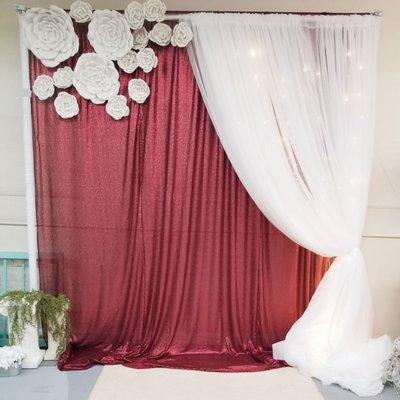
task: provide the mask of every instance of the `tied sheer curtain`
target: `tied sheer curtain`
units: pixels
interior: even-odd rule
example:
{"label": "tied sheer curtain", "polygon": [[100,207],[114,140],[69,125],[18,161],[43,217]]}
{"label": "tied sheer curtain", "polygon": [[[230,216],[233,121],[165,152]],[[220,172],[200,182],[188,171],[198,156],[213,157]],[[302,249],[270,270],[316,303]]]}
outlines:
{"label": "tied sheer curtain", "polygon": [[275,345],[274,356],[327,383],[337,383],[361,395],[372,395],[381,391],[382,363],[392,349],[388,336],[372,340],[373,311],[363,257],[358,247],[365,218],[373,144],[376,60],[379,19],[373,16],[314,16],[282,15],[192,14],[188,17],[195,35],[189,55],[200,90],[221,142],[235,170],[248,192],[265,216],[280,230],[297,243],[321,255],[337,258],[324,277],[304,314],[292,327],[284,341]]}

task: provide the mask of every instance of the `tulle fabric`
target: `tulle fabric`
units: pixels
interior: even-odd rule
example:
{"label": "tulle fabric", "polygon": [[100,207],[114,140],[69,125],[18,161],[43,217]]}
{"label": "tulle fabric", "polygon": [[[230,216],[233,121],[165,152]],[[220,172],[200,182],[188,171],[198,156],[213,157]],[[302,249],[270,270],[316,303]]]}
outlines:
{"label": "tulle fabric", "polygon": [[225,14],[189,14],[188,18],[195,36],[189,54],[196,78],[217,133],[234,168],[250,195],[267,218],[279,229],[296,242],[320,255],[337,257],[328,274],[324,277],[307,310],[288,333],[285,341],[275,346],[274,355],[297,367],[306,374],[319,378],[325,383],[337,383],[361,395],[374,395],[382,390],[382,363],[389,355],[391,343],[387,335],[372,341],[373,311],[363,257],[358,247],[364,223],[371,165],[374,130],[375,82],[379,18],[372,16],[324,16]]}

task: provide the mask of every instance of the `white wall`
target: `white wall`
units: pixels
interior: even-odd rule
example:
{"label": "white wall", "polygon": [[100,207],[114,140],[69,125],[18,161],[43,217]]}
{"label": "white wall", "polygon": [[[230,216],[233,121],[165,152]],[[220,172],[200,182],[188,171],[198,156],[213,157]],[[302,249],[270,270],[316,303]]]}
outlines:
{"label": "white wall", "polygon": [[[377,104],[377,138],[368,212],[362,247],[366,258],[376,310],[376,319],[375,330],[377,334],[387,332],[393,336],[400,335],[400,175],[400,0],[233,0],[167,0],[168,10],[220,10],[243,11],[364,12],[382,10],[384,14],[380,43]],[[18,0],[1,0],[0,5],[0,196],[0,251],[27,251],[27,245],[25,227],[24,196],[23,151],[21,125],[20,83],[17,18],[13,7]],[[130,0],[90,0],[94,8],[106,8],[123,9]],[[67,9],[72,0],[33,0],[20,2],[28,6],[47,6],[53,3]]]}

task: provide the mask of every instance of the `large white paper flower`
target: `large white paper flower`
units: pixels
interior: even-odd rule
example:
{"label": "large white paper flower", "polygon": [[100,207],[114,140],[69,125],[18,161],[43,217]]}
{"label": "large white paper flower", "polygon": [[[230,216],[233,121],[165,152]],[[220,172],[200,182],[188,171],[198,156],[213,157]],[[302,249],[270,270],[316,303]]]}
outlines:
{"label": "large white paper flower", "polygon": [[148,34],[147,30],[143,27],[133,32],[133,46],[132,46],[134,50],[139,50],[144,48],[147,46],[149,38],[148,39]]}
{"label": "large white paper flower", "polygon": [[153,27],[148,36],[150,40],[157,44],[161,46],[167,46],[170,42],[172,34],[172,30],[171,27],[164,23],[156,23]]}
{"label": "large white paper flower", "polygon": [[189,25],[185,22],[181,22],[174,26],[173,33],[171,40],[171,44],[174,46],[182,47],[186,47],[188,44],[193,38],[193,33]]}
{"label": "large white paper flower", "polygon": [[136,51],[130,50],[125,56],[118,60],[117,61],[118,66],[125,72],[128,73],[132,73],[136,70],[138,66],[137,59],[137,55]]}
{"label": "large white paper flower", "polygon": [[127,100],[125,96],[121,95],[117,95],[108,100],[108,101],[106,105],[106,111],[110,116],[116,120],[118,120],[124,117],[128,116],[130,111],[128,106],[127,105]]}
{"label": "large white paper flower", "polygon": [[32,89],[35,95],[41,100],[45,100],[51,97],[54,93],[54,88],[53,81],[51,77],[46,75],[39,75],[34,81]]}
{"label": "large white paper flower", "polygon": [[146,82],[144,80],[140,79],[131,79],[128,84],[128,92],[130,97],[136,102],[140,104],[145,102],[145,101],[150,94],[150,89]]}
{"label": "large white paper flower", "polygon": [[156,21],[159,22],[163,21],[165,19],[166,7],[165,3],[161,0],[147,0],[143,5],[143,9],[146,20],[152,22]]}
{"label": "large white paper flower", "polygon": [[55,110],[60,117],[65,119],[75,117],[79,112],[79,108],[76,97],[66,92],[60,92],[57,96],[54,101]]}
{"label": "large white paper flower", "polygon": [[61,68],[60,69],[59,67],[53,75],[53,79],[54,85],[58,88],[63,88],[61,89],[69,88],[72,84],[73,76],[73,72],[71,68],[67,66]]}
{"label": "large white paper flower", "polygon": [[122,14],[114,10],[94,10],[91,22],[89,23],[87,36],[90,43],[96,52],[97,53],[111,60],[116,60],[122,57],[131,49],[133,38],[127,21]]}
{"label": "large white paper flower", "polygon": [[49,9],[43,8],[34,8],[28,9],[21,19],[23,40],[27,48],[30,49],[35,56],[40,59],[43,64],[48,67],[54,67],[77,53],[79,46],[78,36],[75,34],[71,18],[65,11],[56,6],[50,6]]}
{"label": "large white paper flower", "polygon": [[89,22],[91,20],[93,9],[90,3],[80,0],[76,0],[71,4],[69,13],[70,15],[76,22],[81,23]]}
{"label": "large white paper flower", "polygon": [[140,50],[137,54],[137,64],[143,71],[147,73],[157,66],[158,62],[158,59],[153,49],[149,48],[147,48]]}
{"label": "large white paper flower", "polygon": [[144,21],[145,19],[142,6],[139,2],[135,1],[132,1],[125,9],[124,14],[127,21],[131,28],[135,30],[143,27]]}
{"label": "large white paper flower", "polygon": [[79,58],[76,64],[74,72],[73,83],[74,86],[82,97],[91,101],[96,104],[101,104],[118,93],[120,85],[118,72],[113,63],[113,62],[98,54],[94,53],[84,53]]}

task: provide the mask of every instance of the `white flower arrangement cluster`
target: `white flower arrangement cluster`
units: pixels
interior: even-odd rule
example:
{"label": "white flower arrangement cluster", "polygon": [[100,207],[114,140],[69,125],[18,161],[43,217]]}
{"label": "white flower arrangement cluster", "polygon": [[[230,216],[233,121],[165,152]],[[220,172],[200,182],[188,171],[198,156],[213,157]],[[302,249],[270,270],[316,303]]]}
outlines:
{"label": "white flower arrangement cluster", "polygon": [[[34,82],[32,88],[34,94],[41,100],[46,100],[54,96],[55,88],[67,89],[73,86],[82,97],[96,104],[106,104],[106,112],[113,118],[118,120],[129,115],[129,109],[126,96],[118,94],[120,89],[119,74],[114,62],[127,74],[132,74],[139,68],[146,73],[150,73],[158,64],[158,59],[153,49],[148,47],[149,41],[161,46],[173,45],[181,48],[187,46],[194,36],[190,27],[186,22],[180,22],[172,28],[163,22],[166,14],[166,4],[161,0],[147,0],[142,4],[134,0],[126,7],[123,14],[113,10],[95,10],[87,1],[77,0],[71,4],[69,14],[55,5],[48,8],[30,8],[22,18],[22,29],[24,41],[27,47],[45,66],[54,68],[77,53],[79,46],[78,38],[75,33],[72,20],[78,23],[88,23],[88,39],[95,52],[81,54],[76,63],[74,70],[67,66],[58,68],[52,76],[39,75]],[[62,90],[57,95],[54,101],[55,110],[61,118],[71,118],[79,114],[78,98]],[[140,104],[144,103],[150,94],[150,88],[143,79],[130,79],[128,86],[128,94],[131,99]],[[145,26],[146,21],[154,23],[149,33]]]}
{"label": "white flower arrangement cluster", "polygon": [[25,355],[24,354],[20,347],[16,346],[3,346],[5,347],[0,347],[0,368],[7,370],[10,368],[20,366]]}

